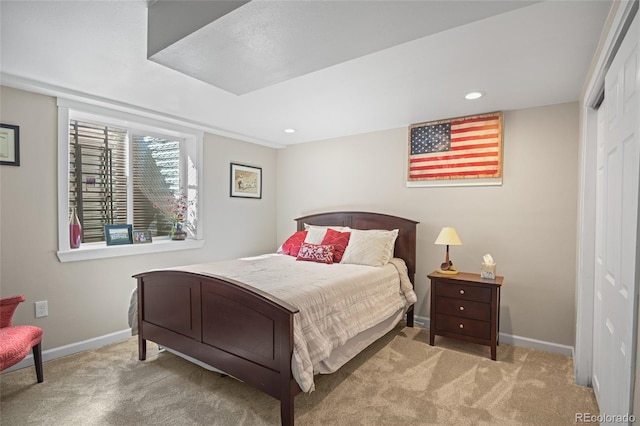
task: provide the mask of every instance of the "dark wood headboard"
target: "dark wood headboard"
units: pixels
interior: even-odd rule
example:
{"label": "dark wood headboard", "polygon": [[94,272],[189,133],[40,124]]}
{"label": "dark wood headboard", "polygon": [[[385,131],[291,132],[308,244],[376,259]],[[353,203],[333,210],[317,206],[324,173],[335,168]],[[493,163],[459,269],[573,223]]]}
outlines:
{"label": "dark wood headboard", "polygon": [[416,229],[418,222],[400,217],[377,213],[365,212],[329,212],[309,215],[295,219],[297,222],[297,231],[304,230],[304,224],[323,226],[347,226],[356,229],[368,230],[369,229],[399,230],[398,237],[395,244],[394,256],[403,259],[407,265],[409,277],[414,284],[416,261]]}

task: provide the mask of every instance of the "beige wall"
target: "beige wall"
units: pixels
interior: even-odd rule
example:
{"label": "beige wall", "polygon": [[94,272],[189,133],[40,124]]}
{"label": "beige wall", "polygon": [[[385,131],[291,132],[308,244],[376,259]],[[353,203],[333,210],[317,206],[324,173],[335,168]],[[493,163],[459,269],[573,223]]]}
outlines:
{"label": "beige wall", "polygon": [[[578,109],[575,103],[505,113],[504,185],[495,187],[405,188],[407,129],[403,128],[287,147],[280,151],[208,134],[204,144],[204,220],[206,244],[204,249],[65,263],[57,261],[56,105],[53,98],[4,87],[0,91],[1,122],[21,126],[21,167],[0,166],[0,295],[24,293],[28,300],[16,313],[16,322],[37,324],[45,330],[44,350],[127,329],[126,314],[129,297],[135,281],[130,276],[146,269],[229,258],[271,251],[295,229],[294,217],[313,212],[343,209],[369,210],[398,215],[418,220],[417,315],[428,317],[428,275],[444,258],[444,248],[432,244],[441,226],[455,226],[465,245],[451,248],[451,258],[462,271],[477,271],[483,254],[491,252],[498,264],[498,273],[505,276],[501,315],[501,332],[566,345],[574,345],[574,302],[577,183]],[[263,200],[229,198],[229,164],[231,160],[263,167]],[[33,301],[49,300],[49,317],[35,319]]]}
{"label": "beige wall", "polygon": [[[128,300],[136,282],[130,276],[147,269],[231,258],[273,251],[276,239],[276,174],[277,154],[273,149],[207,134],[204,143],[204,190],[201,195],[205,210],[204,222],[206,243],[203,249],[64,263],[60,263],[56,256],[57,242],[57,111],[55,98],[3,87],[0,91],[0,116],[2,123],[19,125],[21,165],[17,167],[0,166],[0,296],[5,297],[19,292],[27,298],[15,314],[16,323],[30,323],[44,328],[44,350],[53,348],[127,329]],[[229,198],[230,161],[261,166],[263,170],[263,196],[262,200]],[[35,319],[33,301],[49,300],[49,317]]]}
{"label": "beige wall", "polygon": [[504,182],[502,186],[427,188],[406,188],[407,128],[403,128],[297,145],[278,151],[278,240],[282,241],[295,230],[294,217],[315,212],[338,210],[367,210],[406,217],[420,222],[418,233],[416,290],[418,294],[417,315],[428,318],[428,274],[444,260],[444,248],[432,244],[442,226],[454,226],[464,245],[451,248],[451,258],[460,270],[477,272],[484,254],[489,253],[495,258],[499,275],[505,275],[501,309],[501,332],[537,340],[574,346],[575,298],[576,220],[578,184],[578,106],[576,102],[532,109],[504,112]]}

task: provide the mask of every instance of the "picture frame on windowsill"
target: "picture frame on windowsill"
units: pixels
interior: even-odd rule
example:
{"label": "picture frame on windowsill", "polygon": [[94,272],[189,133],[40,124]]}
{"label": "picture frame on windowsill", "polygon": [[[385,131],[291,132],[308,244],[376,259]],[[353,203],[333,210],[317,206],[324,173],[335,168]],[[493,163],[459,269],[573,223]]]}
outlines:
{"label": "picture frame on windowsill", "polygon": [[152,241],[152,235],[150,230],[134,230],[133,233],[133,243],[136,244],[151,243]]}
{"label": "picture frame on windowsill", "polygon": [[121,223],[116,225],[104,225],[105,239],[107,246],[120,245],[133,244],[133,240],[132,225],[128,224],[122,225]]}

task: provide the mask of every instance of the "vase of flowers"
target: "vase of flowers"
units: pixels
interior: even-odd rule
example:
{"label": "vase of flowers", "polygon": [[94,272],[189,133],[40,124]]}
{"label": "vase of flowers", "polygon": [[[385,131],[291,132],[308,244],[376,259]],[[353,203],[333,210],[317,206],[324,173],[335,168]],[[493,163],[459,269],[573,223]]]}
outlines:
{"label": "vase of flowers", "polygon": [[187,236],[187,233],[182,222],[174,222],[172,227],[171,230],[170,235],[172,240],[185,240]]}
{"label": "vase of flowers", "polygon": [[185,240],[188,234],[184,223],[186,219],[188,208],[193,204],[183,192],[180,192],[159,203],[154,203],[153,207],[159,210],[164,217],[170,221],[172,225],[170,233],[171,240]]}

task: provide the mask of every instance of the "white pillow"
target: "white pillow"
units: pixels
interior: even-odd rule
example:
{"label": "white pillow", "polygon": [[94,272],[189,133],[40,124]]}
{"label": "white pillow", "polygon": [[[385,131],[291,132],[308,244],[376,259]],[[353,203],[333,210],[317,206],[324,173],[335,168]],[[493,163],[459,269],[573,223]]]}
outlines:
{"label": "white pillow", "polygon": [[318,245],[322,243],[327,229],[330,228],[340,232],[346,232],[350,231],[350,227],[332,226],[323,226],[309,225],[305,223],[303,228],[307,231],[307,235],[304,241],[305,243]]}
{"label": "white pillow", "polygon": [[395,229],[390,231],[380,230],[360,230],[352,229],[349,241],[340,263],[347,263],[374,266],[383,266],[389,262],[393,256],[395,243],[399,230]]}

